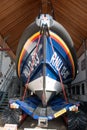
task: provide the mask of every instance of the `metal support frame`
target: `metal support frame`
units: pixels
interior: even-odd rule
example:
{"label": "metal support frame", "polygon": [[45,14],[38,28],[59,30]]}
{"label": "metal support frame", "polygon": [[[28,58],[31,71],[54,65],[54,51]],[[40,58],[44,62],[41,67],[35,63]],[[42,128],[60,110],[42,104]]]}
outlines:
{"label": "metal support frame", "polygon": [[[38,120],[38,125],[44,125],[46,127],[48,123],[48,120],[53,120],[51,119],[58,118],[60,116],[61,116],[68,111],[73,111],[74,109],[74,111],[78,109],[79,108],[77,108],[79,104],[77,101],[75,104],[71,103],[66,103],[64,99],[60,97],[56,97],[52,100],[49,102],[49,106],[48,106],[45,108],[42,107],[41,100],[38,100],[40,99],[36,96],[31,96],[28,98],[25,99],[27,100],[22,101],[18,99],[16,100],[12,100],[12,98],[10,102],[9,100],[9,104],[11,104],[8,106],[13,106],[14,108],[14,105],[21,109],[23,112],[37,120]],[[16,110],[16,107],[15,108]]]}

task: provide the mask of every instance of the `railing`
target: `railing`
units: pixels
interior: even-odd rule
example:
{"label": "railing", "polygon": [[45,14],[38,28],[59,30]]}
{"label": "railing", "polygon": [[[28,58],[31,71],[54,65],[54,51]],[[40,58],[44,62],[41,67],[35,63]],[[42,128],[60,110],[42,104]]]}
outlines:
{"label": "railing", "polygon": [[4,81],[3,82],[2,87],[0,89],[0,113],[2,111],[2,107],[4,107],[3,110],[8,104],[8,103],[4,106],[3,105],[5,98],[9,98],[7,97],[8,95],[8,89],[12,81],[12,78],[15,70],[14,69],[14,63],[9,70],[6,76]]}
{"label": "railing", "polygon": [[73,98],[71,99],[82,101],[87,102],[87,88],[86,83],[87,81],[86,80],[76,83],[72,84],[70,87],[69,86],[67,90],[66,90],[69,97],[69,98]]}
{"label": "railing", "polygon": [[6,92],[9,85],[10,85],[14,71],[15,71],[14,68],[14,63],[11,68],[9,70],[5,78],[4,76],[4,79],[6,80],[4,80],[2,85],[0,89],[0,91]]}

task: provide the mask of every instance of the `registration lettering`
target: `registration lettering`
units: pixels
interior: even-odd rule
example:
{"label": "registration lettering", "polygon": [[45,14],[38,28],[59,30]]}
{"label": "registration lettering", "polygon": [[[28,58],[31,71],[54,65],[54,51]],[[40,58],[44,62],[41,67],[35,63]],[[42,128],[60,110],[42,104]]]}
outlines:
{"label": "registration lettering", "polygon": [[35,55],[32,54],[31,57],[31,61],[30,59],[25,67],[24,72],[24,73],[26,77],[30,74],[28,73],[31,73],[35,68],[36,66],[37,68],[37,64],[38,65],[40,61],[39,62],[39,58],[37,54]]}

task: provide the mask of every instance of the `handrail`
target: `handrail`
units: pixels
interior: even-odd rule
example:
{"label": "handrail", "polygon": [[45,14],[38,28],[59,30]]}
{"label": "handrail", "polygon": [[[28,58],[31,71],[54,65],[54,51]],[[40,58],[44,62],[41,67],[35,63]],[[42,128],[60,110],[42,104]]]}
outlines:
{"label": "handrail", "polygon": [[[0,87],[0,91],[4,91],[4,93],[7,89],[11,81],[14,70],[14,64],[11,69],[10,67],[10,69],[7,76],[5,77],[7,77],[4,82],[1,88]],[[9,81],[9,79],[10,79],[10,80]]]}
{"label": "handrail", "polygon": [[[8,93],[7,90],[11,82],[13,73],[14,71],[14,64],[9,71],[8,75],[5,77],[9,77],[7,78],[6,78],[1,88],[0,87],[0,92],[2,92],[0,103],[1,106],[5,98],[7,93]],[[10,80],[9,81],[9,79],[10,79]]]}
{"label": "handrail", "polygon": [[0,104],[1,106],[6,96],[7,92],[3,92],[3,93],[2,97],[0,101]]}

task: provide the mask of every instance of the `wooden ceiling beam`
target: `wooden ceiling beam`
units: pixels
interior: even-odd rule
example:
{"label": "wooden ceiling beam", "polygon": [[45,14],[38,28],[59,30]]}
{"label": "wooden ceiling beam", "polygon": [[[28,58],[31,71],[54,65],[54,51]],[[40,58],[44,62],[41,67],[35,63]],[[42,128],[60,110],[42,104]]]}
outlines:
{"label": "wooden ceiling beam", "polygon": [[43,14],[47,14],[47,12],[48,0],[41,0],[42,6],[42,12]]}
{"label": "wooden ceiling beam", "polygon": [[8,45],[4,40],[0,34],[0,45],[3,49],[3,44],[5,49],[7,48],[8,51],[7,52],[11,58],[15,61],[16,57],[14,53],[12,51]]}

